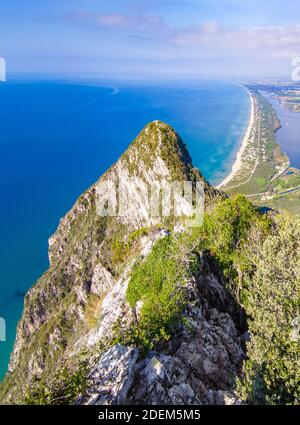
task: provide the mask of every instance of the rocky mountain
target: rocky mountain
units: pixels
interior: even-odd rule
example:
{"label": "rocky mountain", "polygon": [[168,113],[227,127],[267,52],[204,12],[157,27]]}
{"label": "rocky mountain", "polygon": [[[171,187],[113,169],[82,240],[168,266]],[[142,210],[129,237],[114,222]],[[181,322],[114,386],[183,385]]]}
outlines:
{"label": "rocky mountain", "polygon": [[[148,124],[116,163],[91,187],[84,193],[61,221],[56,232],[49,240],[50,267],[27,293],[8,372],[2,385],[0,395],[2,403],[52,404],[61,403],[92,404],[228,404],[240,402],[236,382],[241,375],[248,336],[245,312],[245,304],[241,303],[242,282],[247,269],[241,249],[255,229],[257,233],[256,240],[263,237],[267,220],[247,201],[238,197],[232,201],[209,185],[193,165],[185,144],[171,127],[159,121]],[[135,207],[129,215],[100,215],[97,209],[97,197],[105,197],[105,207],[114,206],[118,200],[108,188],[124,186],[128,194],[136,192],[136,188],[146,191],[158,181],[203,181],[205,196],[205,217],[203,226],[189,229],[180,217],[159,215],[150,217],[146,214],[149,198],[135,198]]]}

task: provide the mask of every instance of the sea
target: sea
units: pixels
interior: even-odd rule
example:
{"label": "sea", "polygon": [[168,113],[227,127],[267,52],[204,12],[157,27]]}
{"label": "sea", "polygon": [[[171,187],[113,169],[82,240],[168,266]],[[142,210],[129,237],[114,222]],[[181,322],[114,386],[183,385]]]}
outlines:
{"label": "sea", "polygon": [[94,182],[124,151],[130,143],[148,122],[158,119],[171,124],[186,143],[193,159],[194,165],[198,167],[207,180],[214,184],[220,182],[229,172],[234,161],[249,120],[250,100],[247,91],[238,84],[222,81],[200,81],[193,83],[134,83],[65,79],[19,79],[0,84],[0,251],[0,319],[0,337],[6,341],[0,341],[0,380],[6,372],[15,337],[17,324],[22,312],[25,293],[48,267],[48,239],[58,226],[59,220],[72,206],[80,194]]}

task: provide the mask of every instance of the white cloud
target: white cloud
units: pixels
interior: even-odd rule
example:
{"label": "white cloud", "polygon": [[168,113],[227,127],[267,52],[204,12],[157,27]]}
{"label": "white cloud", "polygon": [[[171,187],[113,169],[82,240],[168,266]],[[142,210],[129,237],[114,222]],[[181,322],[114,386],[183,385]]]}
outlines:
{"label": "white cloud", "polygon": [[282,57],[283,50],[286,56],[293,55],[295,51],[300,51],[300,25],[288,26],[255,27],[225,28],[220,27],[217,21],[210,21],[204,22],[198,26],[172,27],[165,22],[161,17],[148,15],[144,16],[133,16],[122,14],[107,14],[84,12],[68,15],[68,19],[87,25],[92,25],[108,31],[115,30],[122,31],[130,35],[136,35],[150,38],[157,40],[161,43],[173,44],[190,48],[200,47],[208,49],[228,51],[240,51],[251,50],[264,53],[269,52],[270,56],[275,57]]}
{"label": "white cloud", "polygon": [[205,22],[202,26],[202,29],[204,33],[208,33],[213,34],[217,32],[219,28],[217,21],[207,21],[209,22]]}
{"label": "white cloud", "polygon": [[[300,53],[300,25],[285,27],[243,27],[236,29],[224,29],[217,26],[218,25],[210,26],[205,24],[198,27],[185,28],[175,31],[172,36],[170,41],[176,44],[190,48],[200,47],[205,49],[222,50],[224,55],[227,52],[231,53],[236,52],[255,52],[260,55],[268,55],[274,58],[287,57],[293,57],[297,51]],[[214,29],[209,32],[209,28]]]}
{"label": "white cloud", "polygon": [[[105,14],[82,12],[77,14],[69,15],[68,19],[83,25],[99,28],[102,38],[105,32],[106,39],[113,40],[115,51],[123,53],[120,46],[124,46],[124,51],[133,64],[138,64],[149,68],[152,60],[158,70],[172,67],[172,72],[178,72],[180,67],[185,68],[187,73],[196,72],[213,72],[250,75],[255,73],[289,75],[291,68],[291,59],[300,55],[300,25],[257,27],[259,26],[223,27],[216,21],[203,22],[196,26],[175,27],[170,25],[158,16],[134,16],[119,14]],[[117,33],[116,37],[112,37],[113,33]]]}
{"label": "white cloud", "polygon": [[158,16],[149,16],[151,15],[143,16],[131,16],[123,14],[107,14],[83,12],[67,15],[67,19],[81,24],[93,26],[103,29],[123,31],[132,34],[138,34],[150,37],[150,36],[161,35],[170,30],[162,19]]}

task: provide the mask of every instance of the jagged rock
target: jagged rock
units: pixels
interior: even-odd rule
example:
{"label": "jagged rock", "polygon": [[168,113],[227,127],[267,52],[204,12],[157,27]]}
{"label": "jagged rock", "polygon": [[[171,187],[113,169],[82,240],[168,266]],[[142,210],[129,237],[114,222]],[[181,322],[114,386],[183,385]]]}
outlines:
{"label": "jagged rock", "polygon": [[[53,359],[62,364],[82,349],[91,347],[100,340],[111,335],[115,322],[120,320],[122,325],[129,325],[134,313],[138,319],[140,304],[135,312],[129,308],[125,297],[130,270],[135,260],[149,254],[156,240],[169,234],[164,228],[170,223],[162,217],[147,217],[144,204],[138,201],[133,215],[127,216],[100,217],[97,213],[96,203],[98,182],[110,181],[126,183],[126,189],[130,194],[137,184],[150,185],[161,179],[203,181],[200,172],[194,168],[186,146],[170,126],[157,121],[148,125],[115,164],[92,186],[79,198],[73,207],[60,222],[57,230],[49,241],[49,269],[26,294],[23,314],[18,326],[16,340],[9,367],[9,373],[6,379],[10,386],[4,401],[12,402],[24,391],[24,386],[36,376],[53,377]],[[183,401],[202,402],[212,387],[217,386],[216,390],[225,389],[232,383],[232,375],[236,374],[239,355],[237,339],[231,319],[227,297],[221,284],[212,273],[204,284],[192,284],[187,287],[190,299],[195,301],[195,307],[186,314],[198,338],[203,338],[201,344],[182,333],[171,341],[168,351],[154,354],[167,374],[161,382],[159,376],[153,383],[155,390],[150,398],[145,397],[144,402]],[[149,237],[140,236],[133,257],[115,260],[113,246],[115,240],[124,242],[131,233],[141,227],[152,228]],[[138,377],[143,369],[141,365],[132,368],[137,351],[130,351],[134,354],[125,372],[120,370],[118,388],[130,388],[132,401],[137,402],[132,396],[137,390],[140,395],[144,390],[138,387]],[[86,316],[87,307],[95,294],[102,303],[95,325],[89,325]],[[204,181],[207,205],[220,193]],[[190,376],[184,360],[188,358],[199,370],[199,374]],[[120,349],[115,357],[125,359],[127,354]],[[97,388],[101,388],[102,375],[98,374]],[[25,379],[19,379],[19,370],[24,375]],[[179,225],[175,228],[179,233],[183,229]],[[183,396],[185,391],[189,398],[185,400]],[[107,373],[113,382],[114,375]],[[203,378],[209,375],[209,382]],[[222,386],[216,385],[219,379]]]}
{"label": "jagged rock", "polygon": [[[89,333],[87,344],[89,346],[94,345],[103,337],[109,338],[112,334],[114,330],[114,325],[119,319],[120,321],[119,325],[129,323],[132,317],[132,314],[138,315],[142,305],[142,301],[136,306],[135,311],[132,311],[126,301],[126,291],[128,286],[129,278],[128,276],[131,269],[132,264],[129,264],[125,269],[120,278],[104,298],[101,305],[101,320],[98,326]],[[155,242],[171,233],[164,229],[161,229],[153,233],[153,235],[143,238],[141,242],[141,256],[146,257],[150,252]],[[112,281],[112,277],[106,270],[105,274],[106,280],[105,289]],[[101,277],[103,277],[103,272],[101,269]],[[101,280],[102,285],[99,287],[103,289],[103,284]],[[99,266],[97,266],[97,270],[99,270]],[[95,271],[93,278],[94,280]]]}
{"label": "jagged rock", "polygon": [[108,292],[112,289],[115,283],[114,279],[111,273],[100,263],[96,265],[96,266],[93,273],[90,290],[91,292],[96,294],[100,296],[107,293]]}
{"label": "jagged rock", "polygon": [[170,232],[164,229],[162,229],[157,232],[156,232],[152,238],[143,238],[145,239],[141,241],[142,243],[141,257],[146,257],[151,251],[155,242],[164,237],[170,235]]}
{"label": "jagged rock", "polygon": [[[221,311],[229,307],[232,301],[220,282],[209,273],[207,276],[191,280],[188,285],[191,301],[185,313],[187,325],[180,325],[173,339],[159,351],[151,351],[145,359],[139,361],[124,374],[119,372],[114,375],[110,375],[110,385],[119,386],[121,381],[124,377],[128,395],[124,402],[136,404],[230,404],[238,404],[238,400],[232,391],[241,363],[245,357],[243,349],[243,337],[232,317],[228,313]],[[94,376],[93,387],[101,386],[102,375]],[[116,346],[106,352],[105,359],[109,356],[120,349]],[[202,290],[213,287],[214,291]],[[130,381],[130,389],[127,385]]]}
{"label": "jagged rock", "polygon": [[128,391],[132,384],[134,377],[134,369],[138,354],[138,350],[137,349],[125,347],[117,344],[102,355],[100,359],[90,372],[89,377],[92,383],[87,394],[84,399],[84,404],[91,405],[106,405],[111,404],[116,405],[123,404],[126,400]]}
{"label": "jagged rock", "polygon": [[108,337],[112,334],[113,330],[113,324],[117,322],[118,319],[122,319],[124,322],[126,314],[130,314],[130,310],[128,305],[126,302],[125,297],[129,279],[127,277],[125,280],[121,278],[103,300],[101,309],[102,319],[99,325],[95,329],[91,331],[88,337],[88,346],[91,346],[97,343],[100,339],[104,337]]}
{"label": "jagged rock", "polygon": [[[244,355],[238,337],[233,335],[225,342],[215,334],[224,323],[224,316],[220,316],[218,325],[211,327],[204,322],[203,324],[197,323],[197,327],[193,329],[190,335],[185,335],[176,352],[173,354],[174,347],[167,351],[172,353],[167,355],[156,352],[149,355],[144,361],[139,364],[133,386],[130,392],[129,402],[141,404],[226,404],[221,392],[231,389],[238,374],[238,370]],[[229,323],[232,319],[226,318]]]}

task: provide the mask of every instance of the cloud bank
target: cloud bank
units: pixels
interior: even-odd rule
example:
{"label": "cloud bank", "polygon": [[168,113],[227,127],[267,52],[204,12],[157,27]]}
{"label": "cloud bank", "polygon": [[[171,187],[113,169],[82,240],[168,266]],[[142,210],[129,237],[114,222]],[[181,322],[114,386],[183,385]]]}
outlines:
{"label": "cloud bank", "polygon": [[128,35],[141,35],[155,39],[159,38],[164,42],[191,47],[202,47],[231,50],[242,50],[246,49],[255,50],[260,50],[287,51],[292,52],[300,50],[300,25],[288,26],[252,27],[243,26],[239,28],[231,29],[222,28],[216,21],[211,21],[205,22],[198,26],[188,26],[180,28],[172,27],[165,22],[160,16],[132,16],[121,14],[108,14],[82,12],[68,15],[68,19],[75,21],[83,25],[92,25],[101,29],[105,29],[122,31]]}
{"label": "cloud bank", "polygon": [[196,60],[199,66],[199,60],[220,61],[231,60],[236,73],[259,66],[262,72],[271,66],[283,71],[283,60],[286,72],[288,70],[293,58],[300,55],[300,25],[278,26],[269,26],[263,27],[255,26],[223,27],[216,21],[208,21],[195,25],[177,26],[171,25],[160,16],[150,15],[107,14],[84,12],[67,15],[68,20],[79,25],[92,27],[97,31],[108,34],[115,34],[124,39],[129,40],[129,56],[131,47],[136,53],[140,49],[140,56],[161,59],[164,55],[167,58]]}

